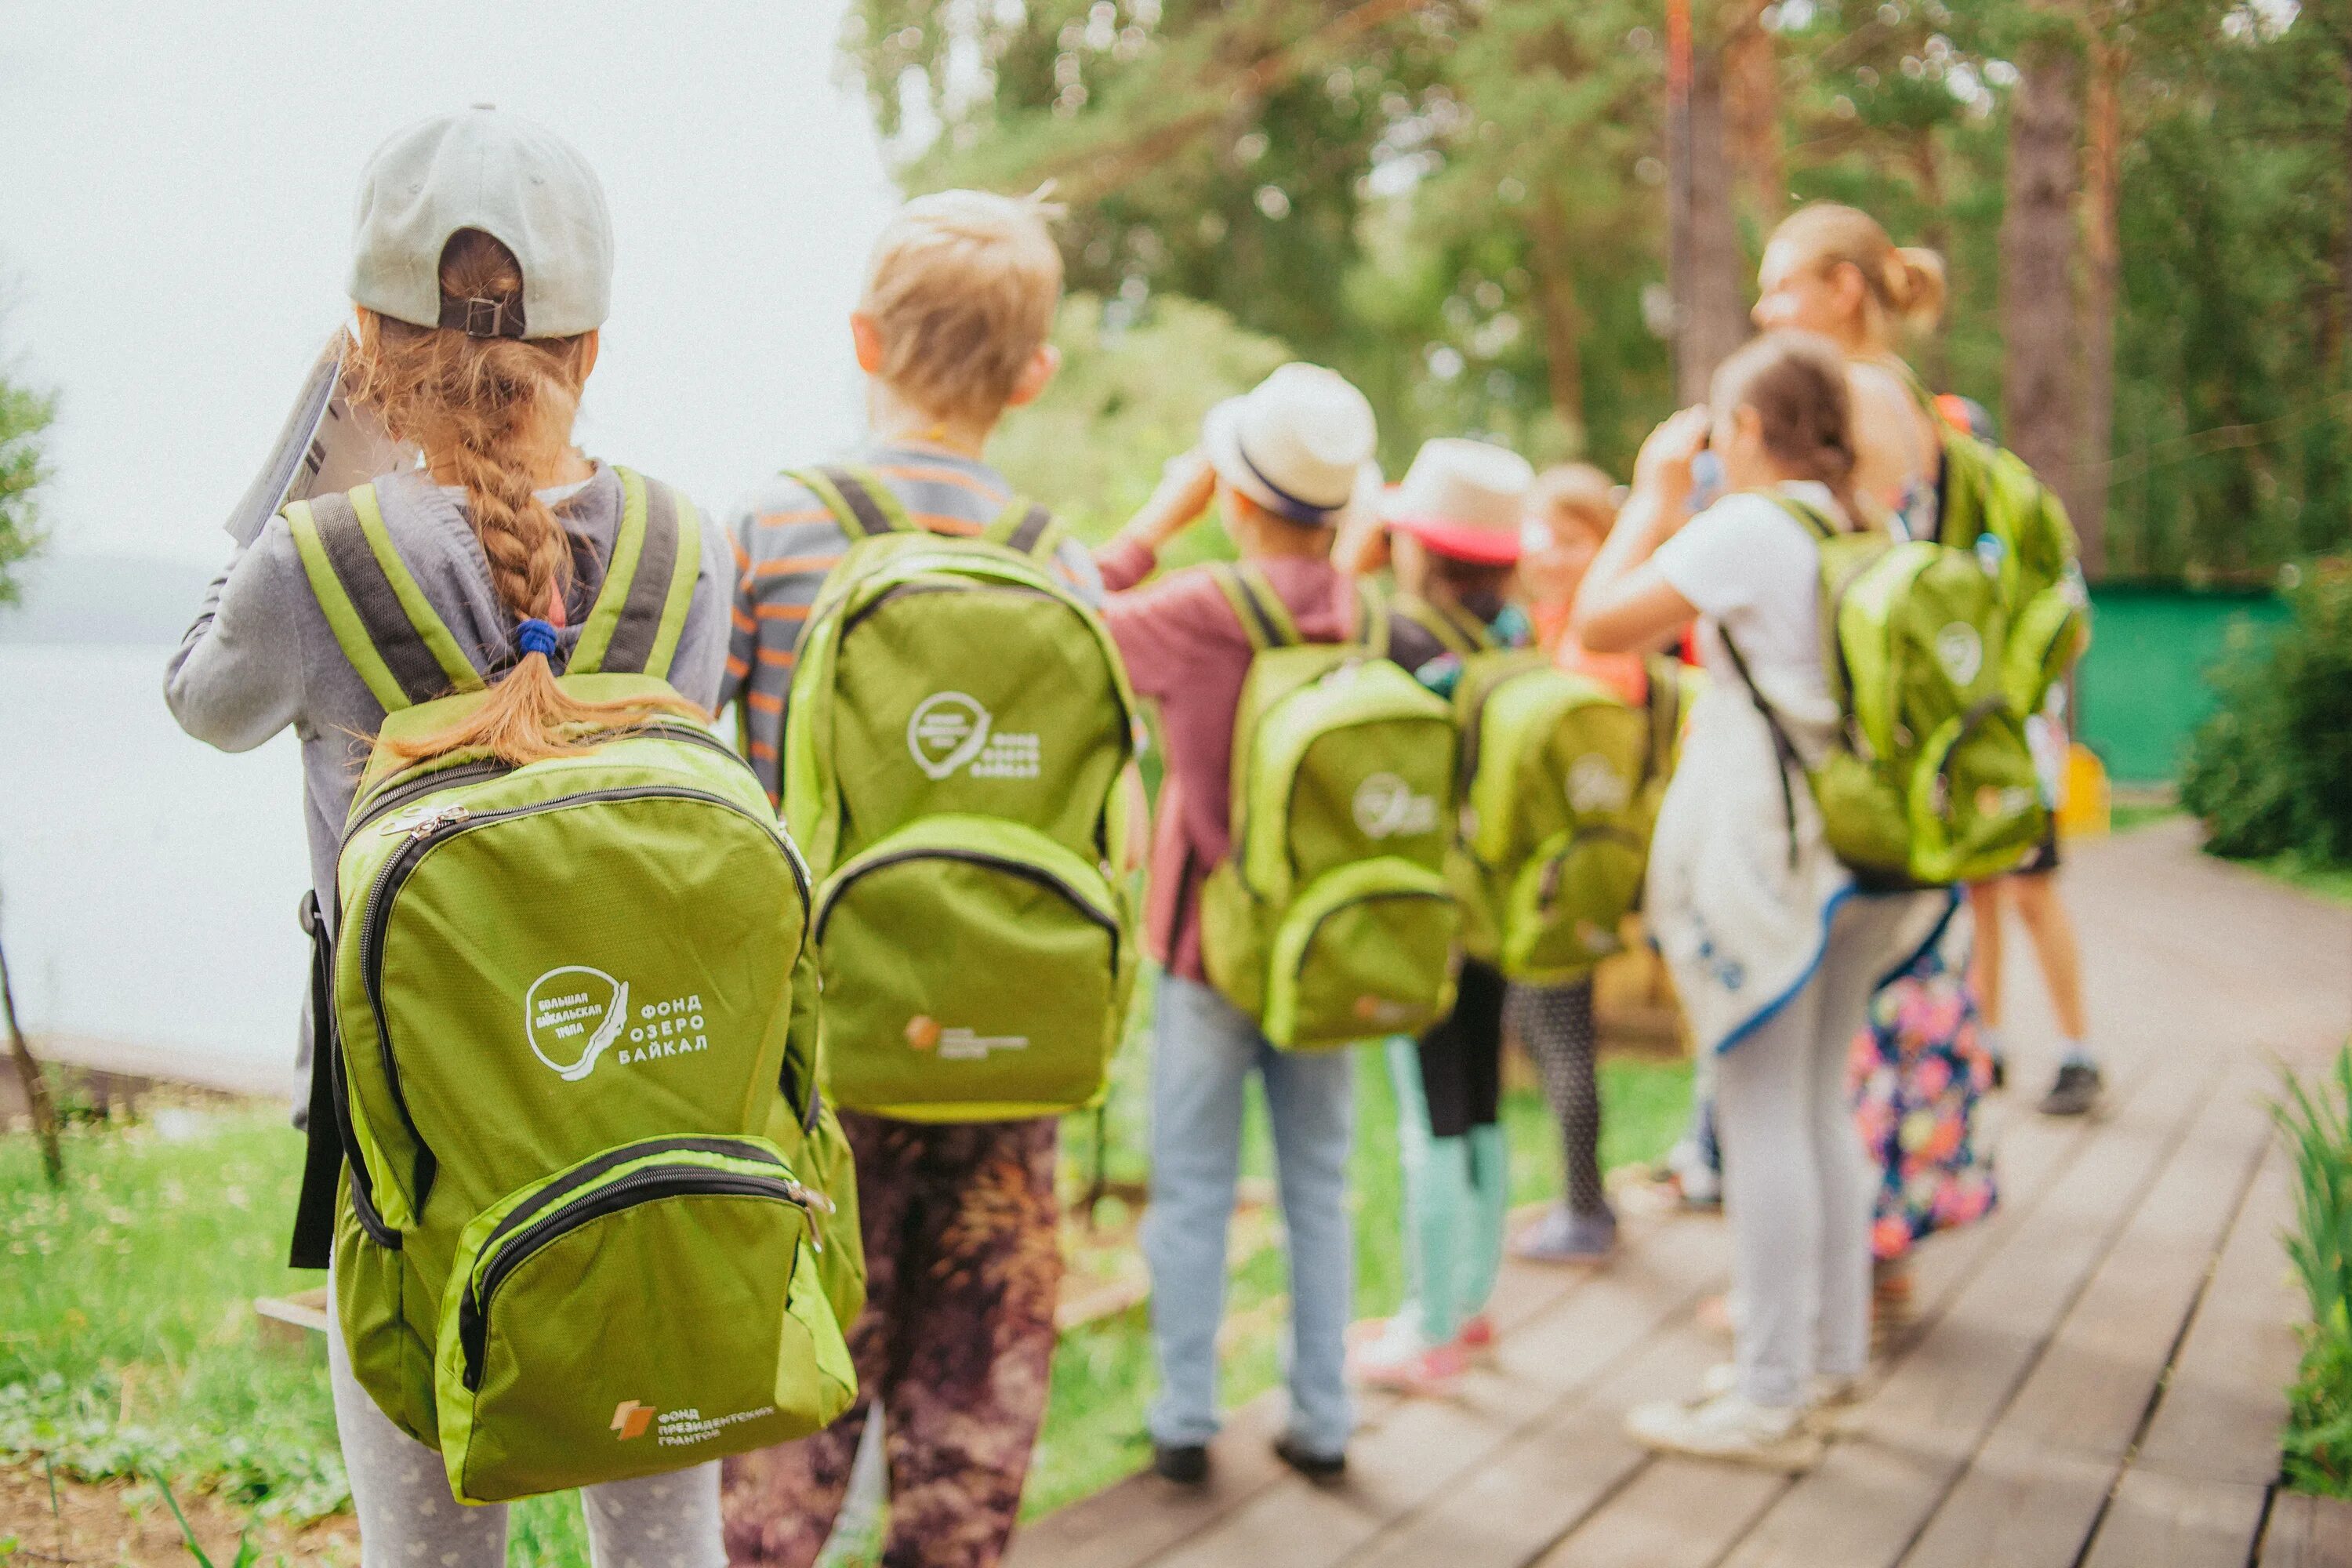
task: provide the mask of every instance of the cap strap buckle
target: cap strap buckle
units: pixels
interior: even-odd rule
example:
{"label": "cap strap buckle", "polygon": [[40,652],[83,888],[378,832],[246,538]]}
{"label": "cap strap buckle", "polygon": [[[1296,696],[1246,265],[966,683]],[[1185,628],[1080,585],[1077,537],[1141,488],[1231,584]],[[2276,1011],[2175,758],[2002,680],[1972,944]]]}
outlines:
{"label": "cap strap buckle", "polygon": [[463,300],[444,300],[439,325],[460,330],[469,337],[479,339],[502,338],[520,340],[524,335],[524,316],[519,303],[509,308],[509,302],[504,300],[473,297]]}

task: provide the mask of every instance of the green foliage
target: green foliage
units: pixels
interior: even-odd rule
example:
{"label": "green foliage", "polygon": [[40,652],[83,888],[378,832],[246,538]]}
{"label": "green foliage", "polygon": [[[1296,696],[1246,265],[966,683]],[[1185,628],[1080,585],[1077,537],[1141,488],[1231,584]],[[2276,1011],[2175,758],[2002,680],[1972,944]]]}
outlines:
{"label": "green foliage", "polygon": [[2286,1480],[2298,1489],[2352,1498],[2352,1047],[2338,1053],[2331,1080],[2323,1080],[2314,1091],[2290,1075],[2274,1112],[2289,1141],[2295,1168],[2295,1227],[2285,1238],[2286,1250],[2306,1298],[2312,1320],[2305,1331],[2305,1354],[2290,1396],[2290,1424],[2284,1445]]}
{"label": "green foliage", "polygon": [[1064,367],[1035,404],[1011,412],[991,445],[990,456],[1022,491],[1050,507],[1064,524],[1091,542],[1108,539],[1148,498],[1165,461],[1198,445],[1202,416],[1213,405],[1246,390],[1292,355],[1281,343],[1239,328],[1219,309],[1179,297],[1160,297],[1139,311],[1125,301],[1077,294],[1063,302],[1054,337],[1064,354]]}
{"label": "green foliage", "polygon": [[54,414],[53,399],[24,389],[0,376],[0,605],[14,602],[19,591],[14,568],[38,547],[43,538],[33,492],[47,473],[43,466],[41,437]]}
{"label": "green foliage", "polygon": [[[1074,286],[1108,297],[1199,300],[1358,381],[1381,412],[1383,459],[1393,468],[1429,434],[1483,432],[1545,459],[1579,450],[1620,471],[1675,394],[1650,309],[1665,278],[1664,48],[1655,0],[1438,0],[1413,5],[1293,0],[857,0],[843,47],[888,135],[936,121],[935,139],[901,143],[907,183],[1024,188],[1055,177],[1074,211],[1063,233]],[[2031,39],[2090,32],[2123,62],[2112,449],[2105,454],[2110,571],[2126,576],[2252,575],[2352,541],[2352,34],[2338,5],[2160,5],[2127,0],[2068,10],[2024,0],[1791,0],[1764,9],[1781,156],[1735,135],[1736,219],[1750,264],[1788,199],[1841,198],[1879,213],[1898,239],[1944,252],[1954,285],[1947,327],[1911,349],[1930,379],[2000,407],[2000,251],[2013,58]],[[1694,5],[1701,43],[1721,43],[1746,5]]]}
{"label": "green foliage", "polygon": [[2181,780],[2182,804],[2207,822],[2213,852],[2246,859],[2294,854],[2315,866],[2352,863],[2352,562],[2332,561],[2305,571],[2286,595],[2293,618],[2266,636],[2236,633],[2231,651],[2212,675],[2219,705],[2192,741]]}

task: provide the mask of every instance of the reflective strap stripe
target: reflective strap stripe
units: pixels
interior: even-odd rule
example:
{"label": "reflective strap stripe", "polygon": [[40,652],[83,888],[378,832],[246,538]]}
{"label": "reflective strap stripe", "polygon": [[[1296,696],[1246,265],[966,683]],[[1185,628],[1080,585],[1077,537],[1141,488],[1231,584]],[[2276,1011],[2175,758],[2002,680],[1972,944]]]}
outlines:
{"label": "reflective strap stripe", "polygon": [[[349,490],[346,497],[383,577],[395,597],[408,630],[420,640],[437,665],[443,682],[429,686],[422,696],[415,684],[404,681],[415,701],[426,700],[451,691],[482,690],[485,683],[398,554],[383,519],[373,484]],[[370,626],[389,633],[389,623],[379,628],[372,618]],[[367,605],[363,597],[360,602],[363,614]]]}
{"label": "reflective strap stripe", "polygon": [[1442,606],[1412,595],[1400,599],[1398,611],[1431,635],[1446,650],[1465,658],[1494,646],[1494,640],[1485,626],[1466,625]]}
{"label": "reflective strap stripe", "polygon": [[583,626],[582,635],[566,667],[569,673],[595,673],[604,669],[631,592],[646,543],[648,500],[646,480],[634,470],[614,466],[624,489],[624,506],[613,554],[601,589]]}
{"label": "reflective strap stripe", "polygon": [[660,613],[651,652],[642,668],[644,673],[667,679],[686,621],[699,575],[702,543],[702,525],[698,512],[686,498],[673,493],[675,543],[673,570]]}
{"label": "reflective strap stripe", "polygon": [[699,568],[701,538],[698,516],[682,496],[631,469],[614,467],[624,485],[625,507],[612,563],[567,669],[572,673],[644,673],[666,679]]}
{"label": "reflective strap stripe", "polygon": [[1043,506],[1017,496],[1010,500],[988,531],[988,537],[1024,555],[1044,556],[1047,553],[1048,536],[1053,521],[1052,514]]}
{"label": "reflective strap stripe", "polygon": [[310,501],[290,503],[284,510],[308,579],[340,648],[387,714],[412,705],[405,690],[370,637],[362,617],[338,576],[315,519]]}
{"label": "reflective strap stripe", "polygon": [[894,492],[885,485],[858,471],[839,466],[826,465],[805,470],[787,470],[787,475],[811,489],[853,537],[875,537],[896,531],[910,531],[914,527]]}
{"label": "reflective strap stripe", "polygon": [[1221,563],[1213,570],[1213,579],[1230,603],[1254,651],[1261,651],[1302,641],[1276,595],[1271,611],[1257,589],[1264,577],[1247,567]]}

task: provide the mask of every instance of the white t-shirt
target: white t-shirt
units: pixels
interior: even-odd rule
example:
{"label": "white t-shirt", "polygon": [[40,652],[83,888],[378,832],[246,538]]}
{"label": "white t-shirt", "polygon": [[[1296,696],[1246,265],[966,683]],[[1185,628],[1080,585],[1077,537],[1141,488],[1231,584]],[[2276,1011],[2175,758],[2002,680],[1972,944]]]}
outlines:
{"label": "white t-shirt", "polygon": [[[1740,492],[1725,497],[1691,520],[1657,549],[1652,559],[1665,580],[1701,613],[1705,661],[1723,678],[1735,680],[1718,643],[1727,629],[1753,674],[1778,697],[1827,696],[1818,607],[1820,560],[1815,536],[1806,525],[1765,494]],[[1843,523],[1844,515],[1825,485],[1803,480],[1780,487],[1785,493]]]}

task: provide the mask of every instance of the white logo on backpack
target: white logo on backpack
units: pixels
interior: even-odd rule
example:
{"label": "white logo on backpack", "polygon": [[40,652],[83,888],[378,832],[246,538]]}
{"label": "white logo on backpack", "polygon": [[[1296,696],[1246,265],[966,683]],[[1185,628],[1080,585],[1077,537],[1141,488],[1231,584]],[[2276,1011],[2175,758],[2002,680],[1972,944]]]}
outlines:
{"label": "white logo on backpack", "polygon": [[1580,755],[1567,771],[1566,794],[1570,805],[1579,816],[1623,810],[1631,796],[1630,784],[1622,772],[1606,757],[1595,752]]}
{"label": "white logo on backpack", "polygon": [[1017,733],[994,731],[991,711],[969,694],[943,690],[926,699],[909,716],[907,745],[915,763],[931,780],[943,782],[968,765],[970,777],[981,778],[1034,779],[1041,774],[1042,751],[1040,737],[1034,732]]}
{"label": "white logo on backpack", "polygon": [[616,1059],[624,1064],[708,1051],[709,1046],[699,994],[679,995],[641,1005],[637,1023],[631,1025],[631,984],[589,966],[567,965],[547,971],[530,987],[524,1005],[526,1039],[537,1059],[569,1083],[586,1079],[610,1047],[622,1042]]}
{"label": "white logo on backpack", "polygon": [[1369,838],[1382,839],[1400,835],[1412,836],[1436,830],[1439,806],[1434,795],[1415,794],[1407,781],[1391,773],[1381,772],[1364,777],[1352,797],[1351,813],[1356,825]]}
{"label": "white logo on backpack", "polygon": [[[587,965],[565,965],[546,972],[530,986],[524,1002],[526,1039],[537,1059],[567,1081],[579,1081],[589,1075],[604,1051],[617,1039],[629,1016],[629,985]],[[551,1049],[573,1058],[567,1063],[551,1053]],[[573,1052],[573,1043],[585,1039]]]}
{"label": "white logo on backpack", "polygon": [[1966,623],[1958,621],[1946,625],[1937,635],[1934,647],[1938,663],[1955,686],[1964,688],[1972,684],[1983,667],[1983,647],[1981,637],[1976,629]]}

